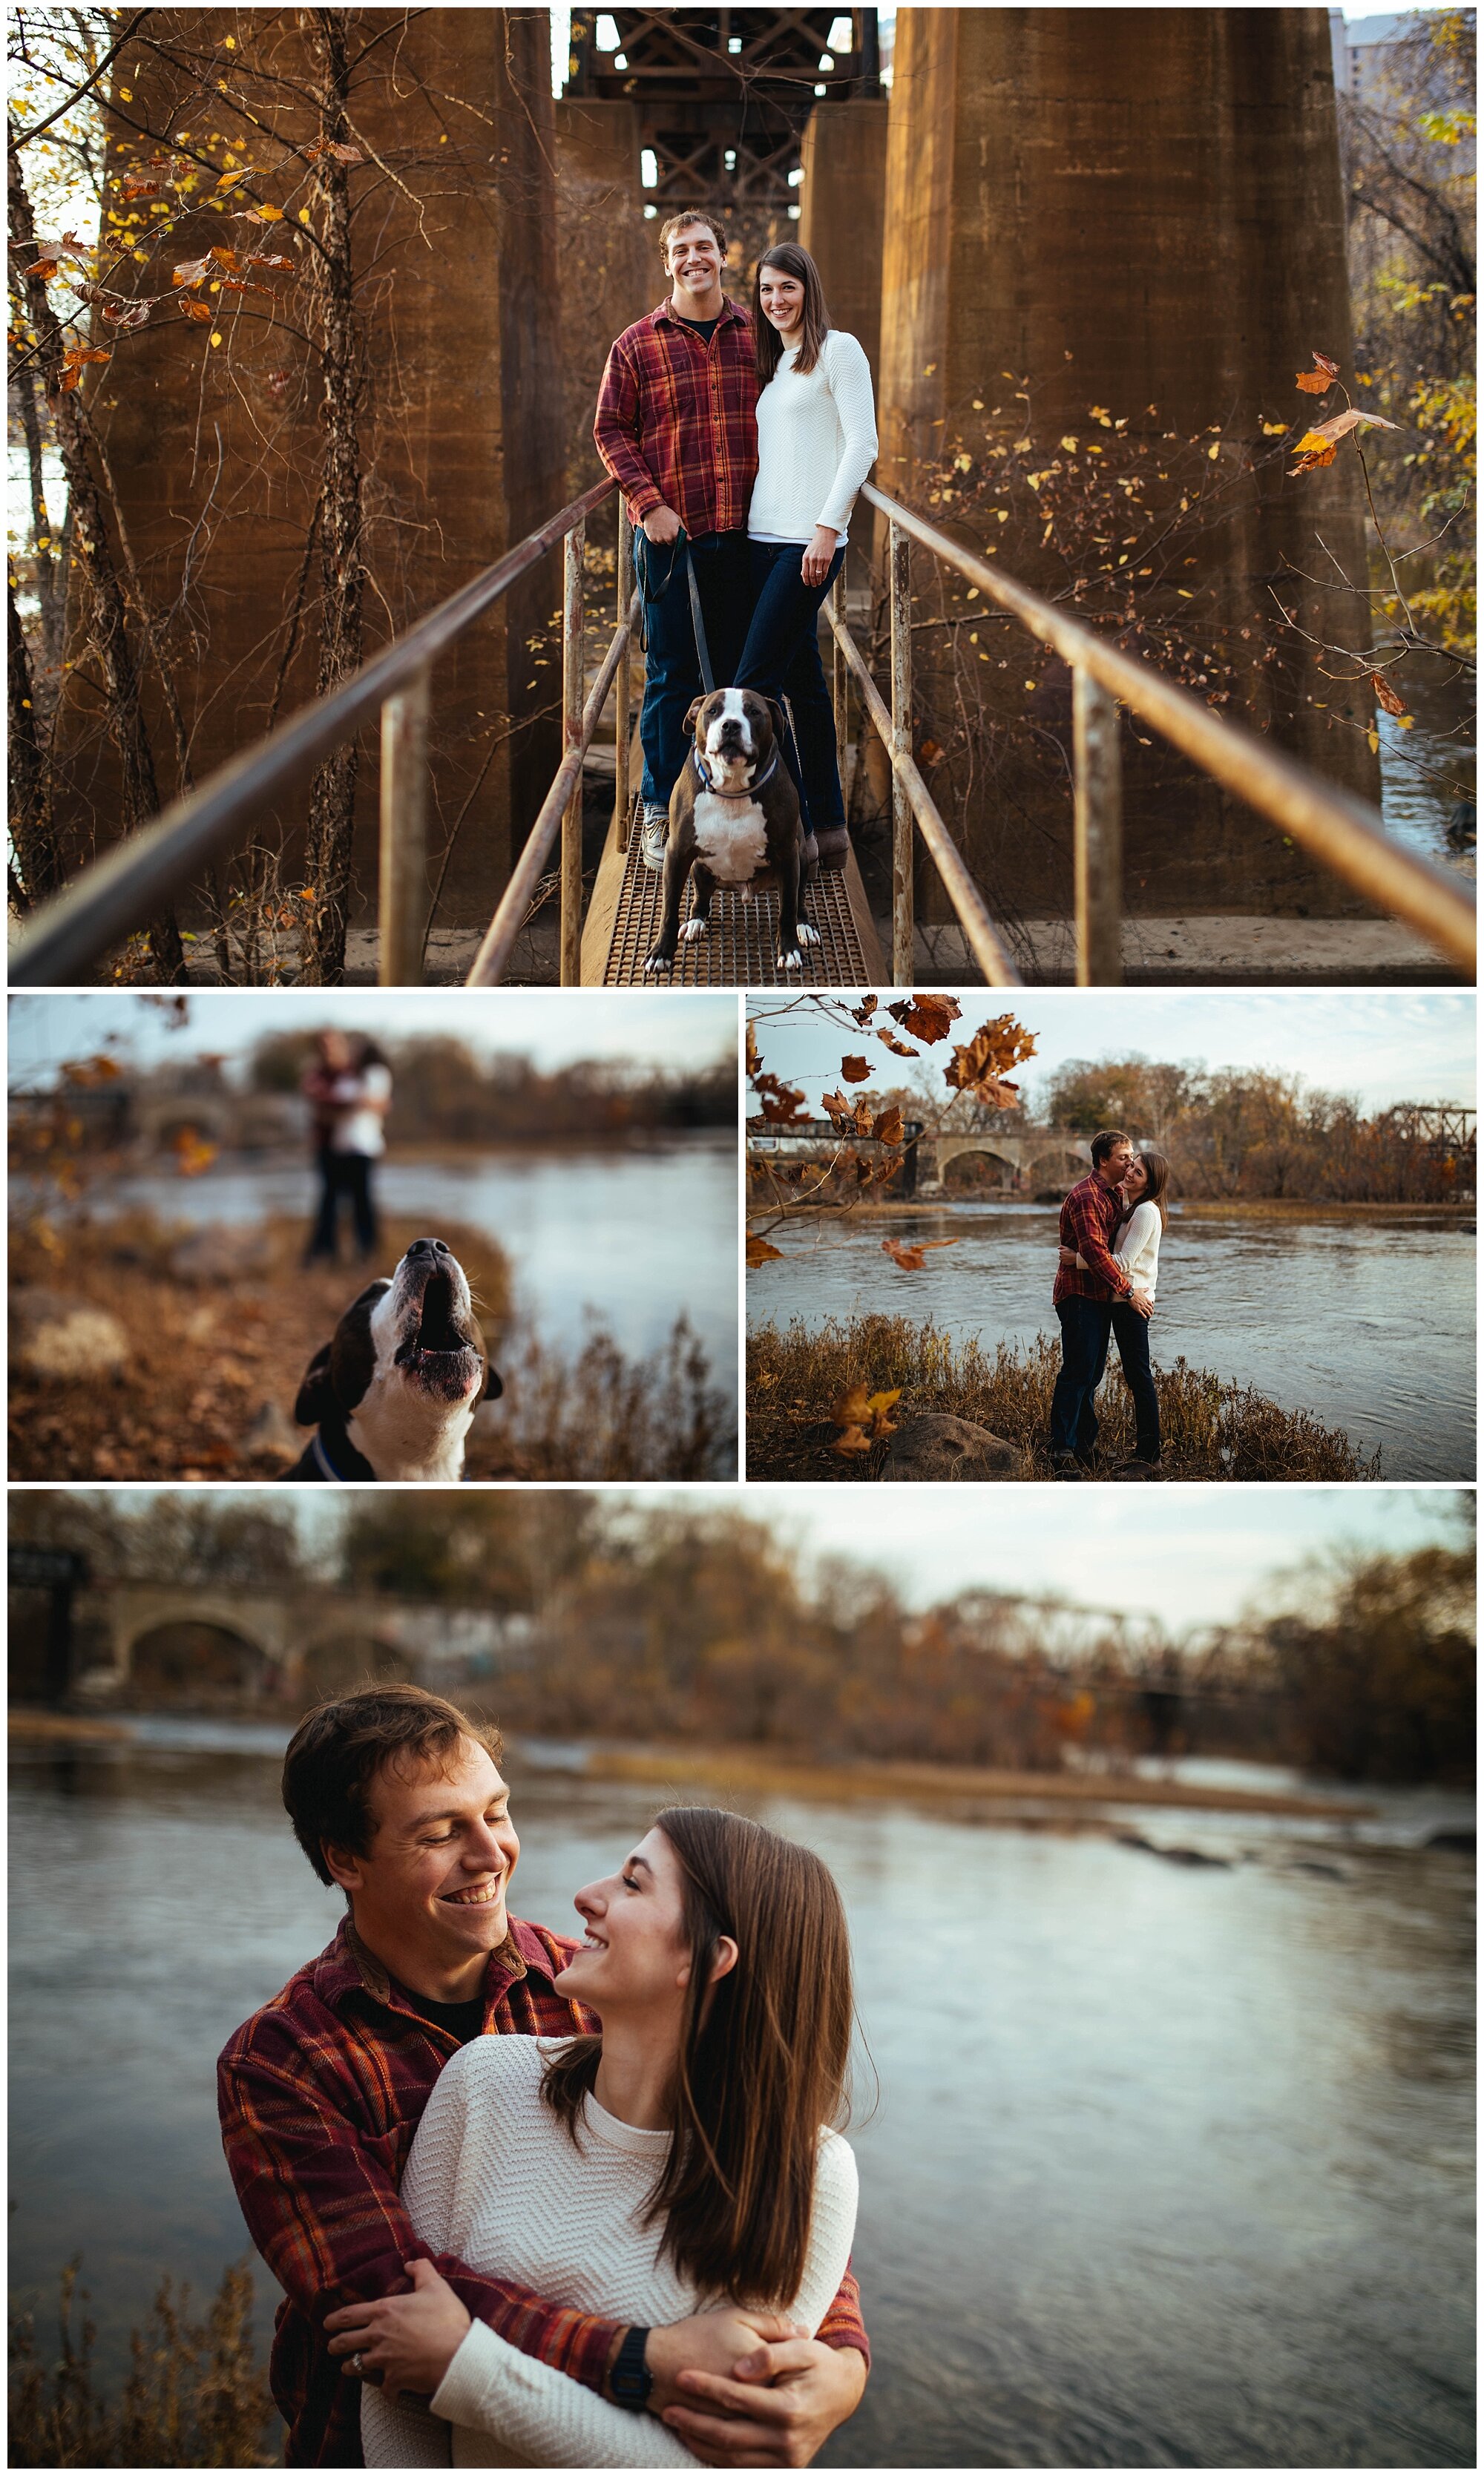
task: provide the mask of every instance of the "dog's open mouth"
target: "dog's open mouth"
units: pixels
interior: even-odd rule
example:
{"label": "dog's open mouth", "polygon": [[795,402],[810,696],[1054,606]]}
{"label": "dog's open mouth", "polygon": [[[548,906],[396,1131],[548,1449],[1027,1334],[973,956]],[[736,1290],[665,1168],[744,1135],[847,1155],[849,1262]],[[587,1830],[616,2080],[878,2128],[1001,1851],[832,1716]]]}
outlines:
{"label": "dog's open mouth", "polygon": [[395,1354],[395,1364],[430,1389],[454,1395],[467,1390],[477,1376],[480,1355],[469,1340],[458,1289],[451,1274],[438,1270],[430,1272],[408,1327]]}

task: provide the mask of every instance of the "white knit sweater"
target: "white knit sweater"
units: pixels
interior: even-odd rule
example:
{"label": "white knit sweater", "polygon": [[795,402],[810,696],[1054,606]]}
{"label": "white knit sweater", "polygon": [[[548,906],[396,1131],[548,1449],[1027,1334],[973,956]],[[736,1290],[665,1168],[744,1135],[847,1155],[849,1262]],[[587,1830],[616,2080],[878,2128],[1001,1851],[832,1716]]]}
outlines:
{"label": "white knit sweater", "polygon": [[786,349],[769,384],[760,392],[756,411],[759,462],[749,511],[749,534],[757,540],[807,544],[818,525],[832,528],[843,544],[855,496],[878,452],[870,367],[863,348],[853,336],[833,329],[827,334],[816,367],[804,377],[796,372],[798,347]]}
{"label": "white knit sweater", "polygon": [[[1127,1275],[1132,1288],[1147,1293],[1151,1300],[1155,1297],[1157,1266],[1162,1225],[1157,1204],[1140,1201],[1120,1232],[1110,1252]],[[1085,1260],[1079,1254],[1076,1260],[1082,1271],[1088,1270]]]}
{"label": "white knit sweater", "polygon": [[[655,2254],[660,2231],[640,2221],[671,2135],[626,2125],[587,2098],[579,2147],[539,2096],[543,2058],[554,2042],[505,2034],[475,2039],[451,2060],[433,2090],[411,2149],[402,2193],[414,2228],[433,2252],[454,2252],[472,2269],[512,2280],[568,2308],[647,2327],[666,2324],[713,2303]],[[475,2321],[456,2354],[428,2413],[390,2405],[374,2387],[362,2391],[361,2433],[367,2466],[694,2467],[702,2464],[658,2418],[618,2408],[569,2377],[522,2353],[482,2323]],[[853,2154],[842,2138],[823,2131],[804,2284],[785,2309],[814,2331],[839,2288],[853,2241],[857,2191]]]}

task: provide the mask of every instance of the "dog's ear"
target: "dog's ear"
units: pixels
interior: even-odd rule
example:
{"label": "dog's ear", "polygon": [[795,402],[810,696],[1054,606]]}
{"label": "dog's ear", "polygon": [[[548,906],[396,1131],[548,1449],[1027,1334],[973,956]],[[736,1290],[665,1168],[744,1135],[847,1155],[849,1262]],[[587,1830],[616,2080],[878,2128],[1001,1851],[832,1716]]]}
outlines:
{"label": "dog's ear", "polygon": [[703,696],[694,700],[684,717],[684,729],[689,733],[693,733],[696,721],[706,699]]}
{"label": "dog's ear", "polygon": [[776,744],[781,749],[787,726],[785,714],[780,705],[771,698],[762,699],[770,715]]}
{"label": "dog's ear", "polygon": [[294,1416],[297,1424],[306,1426],[317,1426],[335,1404],[330,1375],[331,1345],[327,1344],[314,1356],[302,1381],[296,1401]]}

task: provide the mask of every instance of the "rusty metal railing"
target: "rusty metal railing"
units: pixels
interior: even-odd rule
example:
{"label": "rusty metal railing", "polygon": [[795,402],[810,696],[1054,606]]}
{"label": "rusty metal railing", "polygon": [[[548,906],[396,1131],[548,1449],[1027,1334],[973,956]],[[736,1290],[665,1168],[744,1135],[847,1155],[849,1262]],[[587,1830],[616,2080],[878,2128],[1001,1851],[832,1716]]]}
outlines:
{"label": "rusty metal railing", "polygon": [[1004,944],[911,755],[911,541],[963,576],[1071,666],[1074,690],[1074,900],[1078,984],[1112,985],[1123,979],[1122,790],[1117,706],[1127,707],[1377,908],[1404,921],[1472,978],[1476,959],[1476,902],[1468,881],[1395,843],[1375,809],[1318,777],[1255,733],[1217,714],[1150,665],[1134,659],[867,483],[860,494],[886,516],[892,698],[888,707],[846,623],[843,571],[825,608],[837,647],[834,686],[837,734],[844,738],[844,668],[856,681],[868,716],[886,748],[893,773],[893,982],[905,987],[914,976],[913,823],[921,832],[974,953],[991,985],[1018,985]]}
{"label": "rusty metal railing", "polygon": [[[621,673],[615,772],[622,819],[628,812],[628,649],[638,603],[623,593],[632,566],[628,516],[619,502],[619,628],[585,710],[581,709],[581,571],[586,521],[617,489],[611,479],[591,486],[377,656],[337,689],[300,712],[260,746],[242,752],[142,830],[88,867],[36,913],[10,951],[11,986],[61,985],[77,979],[199,877],[207,864],[243,843],[278,796],[302,780],[330,753],[379,717],[382,748],[377,977],[383,986],[420,983],[430,902],[427,872],[428,737],[433,663],[556,543],[565,541],[563,761],[480,953],[483,959],[499,924],[518,897],[523,919],[558,822],[563,826],[561,952],[563,979],[576,978],[581,928],[581,766],[615,672]],[[499,977],[477,966],[472,978]]]}

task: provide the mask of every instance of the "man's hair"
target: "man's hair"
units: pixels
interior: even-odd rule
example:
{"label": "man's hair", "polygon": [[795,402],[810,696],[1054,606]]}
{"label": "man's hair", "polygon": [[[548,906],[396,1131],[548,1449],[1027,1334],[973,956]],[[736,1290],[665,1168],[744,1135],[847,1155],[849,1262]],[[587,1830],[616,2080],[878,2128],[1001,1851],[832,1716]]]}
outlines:
{"label": "man's hair", "polygon": [[1094,1167],[1100,1167],[1121,1144],[1131,1143],[1131,1138],[1120,1129],[1105,1129],[1095,1133],[1091,1145],[1091,1156]]}
{"label": "man's hair", "polygon": [[719,219],[707,210],[699,208],[680,211],[667,219],[661,226],[659,237],[662,258],[667,265],[670,242],[676,234],[693,224],[700,224],[709,229],[716,240],[721,253],[725,257],[728,245],[726,229]]}
{"label": "man's hair", "polygon": [[405,1775],[427,1766],[447,1770],[461,1737],[482,1747],[498,1766],[505,1752],[498,1729],[473,1719],[443,1698],[411,1684],[369,1685],[318,1706],[302,1721],[286,1750],[282,1786],[283,1800],[301,1846],[322,1883],[334,1883],[323,1854],[327,1845],[364,1855],[375,1830],[369,1795],[379,1774],[386,1768]]}

